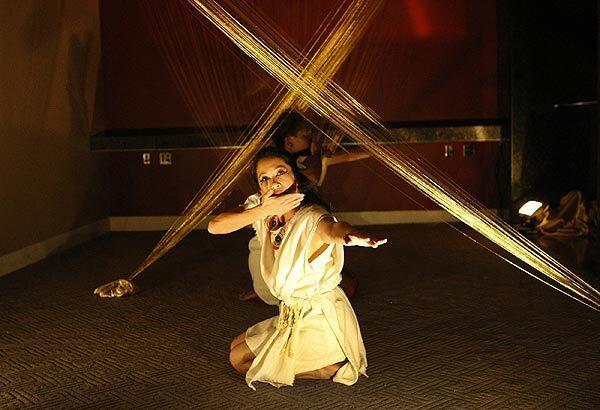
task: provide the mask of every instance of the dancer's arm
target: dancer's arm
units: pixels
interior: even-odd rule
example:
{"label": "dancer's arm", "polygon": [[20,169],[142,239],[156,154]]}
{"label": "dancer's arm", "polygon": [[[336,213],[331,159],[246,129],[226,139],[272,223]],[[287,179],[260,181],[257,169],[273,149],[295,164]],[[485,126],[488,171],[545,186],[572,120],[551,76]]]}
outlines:
{"label": "dancer's arm", "polygon": [[318,154],[312,154],[304,159],[300,172],[306,177],[314,184],[318,183],[321,172],[321,156]]}
{"label": "dancer's arm", "polygon": [[220,214],[210,221],[208,225],[208,232],[212,234],[225,234],[233,232],[253,223],[263,217],[263,213],[261,211],[260,206],[250,209],[226,211]]}
{"label": "dancer's arm", "polygon": [[352,150],[343,152],[336,151],[328,160],[328,165],[333,165],[350,162],[356,161],[368,158],[371,156],[368,152],[361,150]]}
{"label": "dancer's arm", "polygon": [[331,243],[340,244],[348,246],[359,246],[376,248],[381,245],[387,243],[387,239],[381,239],[377,238],[373,235],[363,232],[357,230],[348,223],[341,221],[337,222],[332,218],[323,218],[317,227],[317,233],[323,242],[331,244]]}
{"label": "dancer's arm", "polygon": [[261,204],[253,208],[248,209],[223,212],[210,221],[208,225],[208,231],[212,234],[225,234],[234,232],[270,215],[282,215],[300,205],[304,198],[304,194],[289,194],[277,196],[272,196],[272,190],[262,197]]}
{"label": "dancer's arm", "polygon": [[[368,158],[371,156],[368,152],[361,150],[351,150],[353,151],[339,152],[335,152],[329,157],[327,157],[327,164],[328,166],[357,161]],[[319,154],[313,154],[305,159],[301,172],[313,183],[317,183],[320,178],[322,170],[321,155]]]}

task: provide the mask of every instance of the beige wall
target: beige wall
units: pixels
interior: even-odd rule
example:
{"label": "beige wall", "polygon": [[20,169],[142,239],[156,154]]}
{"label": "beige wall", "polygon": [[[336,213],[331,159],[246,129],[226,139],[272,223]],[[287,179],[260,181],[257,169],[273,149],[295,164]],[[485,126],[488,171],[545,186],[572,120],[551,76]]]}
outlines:
{"label": "beige wall", "polygon": [[89,135],[92,126],[101,51],[98,0],[20,0],[2,2],[0,12],[0,255],[13,251],[90,223],[107,216],[106,197],[98,154],[91,154],[89,147]]}

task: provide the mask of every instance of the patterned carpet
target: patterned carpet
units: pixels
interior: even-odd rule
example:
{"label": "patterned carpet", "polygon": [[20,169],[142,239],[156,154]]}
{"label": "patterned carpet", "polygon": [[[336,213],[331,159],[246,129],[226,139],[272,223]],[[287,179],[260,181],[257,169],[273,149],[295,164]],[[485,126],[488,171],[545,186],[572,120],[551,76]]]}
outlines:
{"label": "patterned carpet", "polygon": [[[359,292],[352,301],[363,331],[369,363],[368,376],[351,387],[326,382],[298,381],[295,387],[277,389],[259,383],[257,391],[251,391],[227,363],[229,341],[255,322],[275,314],[274,308],[254,302],[239,302],[236,297],[249,283],[246,265],[248,231],[225,237],[211,237],[205,232],[196,232],[145,273],[139,283],[144,292],[122,300],[99,300],[90,294],[95,286],[128,274],[159,239],[160,233],[109,234],[0,279],[0,408],[337,408],[600,408],[600,314],[553,291],[443,225],[406,225],[376,228],[390,236],[390,243],[382,249],[348,249],[346,266],[360,280]],[[598,272],[586,272],[590,280],[598,282]]]}

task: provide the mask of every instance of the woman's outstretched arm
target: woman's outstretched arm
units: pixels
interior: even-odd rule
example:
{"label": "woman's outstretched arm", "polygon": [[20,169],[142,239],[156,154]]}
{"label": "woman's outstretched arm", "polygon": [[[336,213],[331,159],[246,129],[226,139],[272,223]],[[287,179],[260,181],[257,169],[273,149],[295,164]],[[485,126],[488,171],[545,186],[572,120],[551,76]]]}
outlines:
{"label": "woman's outstretched arm", "polygon": [[334,243],[349,246],[359,246],[376,248],[381,245],[387,243],[387,239],[380,239],[370,234],[363,232],[357,230],[347,223],[342,221],[337,222],[332,218],[323,218],[317,227],[317,233],[324,243]]}
{"label": "woman's outstretched arm", "polygon": [[264,217],[259,205],[258,207],[242,210],[234,210],[221,213],[209,222],[208,227],[208,232],[212,234],[225,234],[233,232],[251,224]]}

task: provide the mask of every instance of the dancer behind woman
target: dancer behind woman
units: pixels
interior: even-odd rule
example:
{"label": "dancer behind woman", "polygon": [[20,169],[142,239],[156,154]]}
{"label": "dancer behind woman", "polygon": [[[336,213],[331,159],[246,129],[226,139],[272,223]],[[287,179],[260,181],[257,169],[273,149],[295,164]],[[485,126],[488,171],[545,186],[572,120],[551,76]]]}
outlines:
{"label": "dancer behind woman", "polygon": [[[296,166],[305,177],[315,184],[321,179],[323,156],[327,156],[327,164],[330,166],[359,160],[371,157],[367,152],[360,150],[348,152],[336,152],[332,154],[325,152],[310,123],[298,111],[290,111],[281,115],[274,128],[273,141],[276,147],[286,151],[294,158]],[[240,300],[246,301],[258,297],[266,303],[273,305],[278,303],[277,299],[270,293],[261,278],[260,269],[260,259],[261,245],[255,235],[248,244],[249,250],[248,264],[253,283],[253,289],[240,294]],[[343,273],[340,286],[349,298],[353,296],[358,285],[357,279]],[[248,198],[243,207],[247,208],[254,207],[260,203],[260,195],[256,194]]]}
{"label": "dancer behind woman", "polygon": [[349,149],[342,151],[330,152],[325,146],[324,141],[320,141],[321,133],[315,132],[315,128],[311,124],[303,115],[296,111],[290,111],[281,115],[276,125],[276,129],[272,138],[275,146],[288,152],[295,158],[298,167],[304,175],[312,182],[316,184],[321,178],[323,158],[326,157],[328,166],[332,166],[364,159],[371,157],[369,153],[359,148]]}
{"label": "dancer behind woman", "polygon": [[275,386],[292,385],[295,378],[326,379],[349,385],[355,383],[360,373],[365,374],[367,364],[365,350],[356,316],[345,294],[339,287],[344,258],[343,246],[377,247],[387,242],[356,230],[346,223],[337,221],[328,211],[309,182],[297,169],[291,156],[284,151],[271,147],[261,150],[257,156],[253,170],[262,196],[261,204],[250,209],[222,213],[211,221],[208,228],[212,234],[223,234],[236,231],[249,224],[253,225],[261,242],[261,272],[268,289],[279,301],[279,315],[256,324],[235,338],[231,343],[230,362],[237,371],[246,374],[246,381],[251,388],[256,381],[266,382]]}

